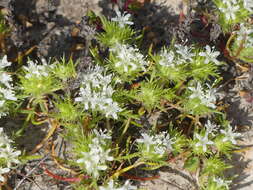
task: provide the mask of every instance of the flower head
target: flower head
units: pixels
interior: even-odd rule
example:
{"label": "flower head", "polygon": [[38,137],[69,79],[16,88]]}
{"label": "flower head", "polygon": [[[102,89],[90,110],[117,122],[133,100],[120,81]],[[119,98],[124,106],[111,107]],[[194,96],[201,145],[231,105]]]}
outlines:
{"label": "flower head", "polygon": [[118,23],[120,27],[124,27],[126,25],[132,25],[135,24],[131,21],[130,20],[131,15],[126,12],[121,13],[119,10],[116,10],[116,17],[112,18],[111,20]]}
{"label": "flower head", "polygon": [[251,12],[253,11],[253,1],[251,0],[243,0],[243,2],[244,8]]}
{"label": "flower head", "polygon": [[229,141],[233,143],[233,144],[237,144],[236,143],[235,137],[236,138],[241,136],[241,134],[233,132],[232,127],[230,125],[225,129],[227,130],[221,130],[221,133],[224,134],[225,137],[223,138],[223,142]]}
{"label": "flower head", "polygon": [[38,77],[43,77],[41,76],[47,77],[49,75],[50,69],[51,69],[55,66],[53,65],[48,65],[44,60],[42,65],[38,65],[38,63],[36,63],[30,60],[29,62],[28,60],[28,65],[23,67],[26,72],[25,78]]}
{"label": "flower head", "polygon": [[253,39],[252,35],[253,33],[253,29],[251,26],[250,28],[245,26],[244,22],[243,24],[242,22],[240,25],[240,30],[236,31],[237,36],[237,40],[240,44],[243,40],[245,41],[243,45],[247,48],[250,47],[252,47],[253,45]]}
{"label": "flower head", "polygon": [[189,88],[192,92],[192,93],[189,98],[191,99],[195,98],[199,98],[201,100],[201,104],[206,105],[208,107],[212,108],[216,108],[215,104],[216,100],[216,98],[215,94],[216,90],[209,87],[209,89],[205,90],[204,91],[200,83],[198,82],[196,86],[197,87],[189,87]]}
{"label": "flower head", "polygon": [[217,177],[219,178],[214,178],[213,181],[216,182],[217,186],[220,187],[224,187],[228,190],[229,188],[229,184],[233,181],[229,180],[225,180],[221,178]]}
{"label": "flower head", "polygon": [[176,44],[175,46],[177,50],[175,51],[180,55],[181,61],[182,62],[184,62],[188,60],[189,61],[191,61],[193,56],[196,54],[192,53],[192,48],[186,45]]}
{"label": "flower head", "polygon": [[116,58],[116,60],[114,64],[114,65],[118,72],[123,73],[128,73],[137,72],[145,70],[145,65],[146,67],[147,63],[144,59],[144,56],[140,53],[138,49],[124,44],[116,44],[113,48],[109,49],[115,54]]}
{"label": "flower head", "polygon": [[6,54],[1,60],[0,58],[0,69],[2,69],[6,67],[11,65],[11,62],[8,62]]}
{"label": "flower head", "polygon": [[109,149],[105,149],[104,144],[105,146],[105,142],[102,141],[105,141],[101,139],[101,135],[100,133],[100,137],[95,137],[92,139],[92,143],[89,146],[89,152],[81,152],[82,156],[82,157],[77,160],[77,163],[82,164],[88,174],[91,175],[96,178],[99,177],[99,171],[103,170],[102,171],[107,169],[106,161],[112,161],[114,157],[110,156],[109,155],[109,154],[111,150]]}
{"label": "flower head", "polygon": [[11,75],[4,71],[5,67],[10,66],[11,64],[11,63],[7,61],[7,56],[5,56],[1,59],[0,60],[0,118],[3,116],[7,115],[8,111],[7,107],[6,106],[6,102],[9,100],[11,100],[14,101],[18,99],[15,97],[14,88],[13,88]]}
{"label": "flower head", "polygon": [[19,164],[21,162],[18,159],[18,157],[21,153],[21,151],[16,151],[12,148],[10,144],[6,144],[5,146],[0,148],[0,158],[2,158],[6,160],[6,165],[8,168],[12,168],[11,167],[14,162],[15,164]]}
{"label": "flower head", "polygon": [[208,134],[213,134],[213,132],[217,131],[218,126],[210,122],[210,121],[209,119],[205,125],[207,135]]}
{"label": "flower head", "polygon": [[199,146],[201,146],[203,148],[203,152],[206,152],[207,150],[207,145],[211,145],[215,143],[211,141],[208,139],[208,134],[205,134],[204,136],[197,134],[195,134],[195,138],[199,141],[194,145],[198,147]]}
{"label": "flower head", "polygon": [[240,10],[240,6],[238,4],[237,0],[227,0],[223,1],[223,7],[218,8],[220,9],[220,10],[225,16],[227,20],[235,20],[237,12]]}
{"label": "flower head", "polygon": [[147,153],[153,153],[159,155],[164,155],[167,151],[171,151],[173,150],[172,146],[173,142],[174,144],[173,139],[171,139],[169,134],[165,132],[162,132],[162,133],[154,135],[150,135],[146,133],[143,133],[142,136],[143,138],[138,139],[135,141],[139,144],[143,145],[143,151]]}
{"label": "flower head", "polygon": [[160,65],[167,67],[174,67],[174,63],[175,63],[174,61],[175,55],[173,51],[168,51],[167,49],[163,49],[160,54],[161,58],[161,60],[159,62]]}
{"label": "flower head", "polygon": [[97,110],[105,114],[106,117],[112,117],[116,119],[118,118],[117,113],[121,111],[121,109],[118,105],[118,103],[113,101],[112,96],[114,92],[110,84],[112,79],[112,75],[105,75],[103,74],[104,70],[102,67],[96,66],[94,69],[90,68],[88,69],[87,73],[83,75],[82,84],[81,89],[80,87],[79,97],[76,97],[75,100],[76,102],[80,102],[84,104],[84,109],[87,110],[91,109],[92,110]]}
{"label": "flower head", "polygon": [[99,190],[135,190],[138,188],[136,187],[131,185],[130,181],[128,179],[123,186],[119,187],[119,185],[112,180],[111,180],[108,182],[109,183],[103,186],[99,186]]}
{"label": "flower head", "polygon": [[206,50],[205,52],[201,52],[200,51],[199,56],[205,57],[205,59],[204,63],[207,64],[211,62],[215,63],[217,66],[220,62],[216,59],[217,57],[220,53],[218,51],[214,51],[213,47],[211,50],[211,47],[208,45],[207,44],[205,48]]}
{"label": "flower head", "polygon": [[1,162],[0,171],[0,181],[4,182],[4,177],[1,175],[10,171],[11,168],[13,168],[13,164],[19,164],[20,162],[18,158],[18,157],[21,153],[21,151],[17,151],[11,146],[12,140],[9,139],[5,133],[4,134],[3,128],[0,128],[0,158]]}

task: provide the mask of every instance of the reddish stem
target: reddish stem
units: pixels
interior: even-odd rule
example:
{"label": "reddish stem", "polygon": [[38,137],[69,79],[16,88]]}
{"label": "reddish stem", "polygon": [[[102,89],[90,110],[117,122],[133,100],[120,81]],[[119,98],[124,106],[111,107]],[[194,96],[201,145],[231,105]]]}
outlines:
{"label": "reddish stem", "polygon": [[89,178],[89,176],[76,177],[72,177],[68,178],[57,175],[53,173],[46,168],[45,168],[44,164],[41,164],[41,167],[47,175],[55,179],[60,181],[71,182],[80,182],[81,180]]}

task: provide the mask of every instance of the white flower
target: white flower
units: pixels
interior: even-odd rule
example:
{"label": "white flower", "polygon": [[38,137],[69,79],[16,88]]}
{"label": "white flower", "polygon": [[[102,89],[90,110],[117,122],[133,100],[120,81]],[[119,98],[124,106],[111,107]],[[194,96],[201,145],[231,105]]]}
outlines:
{"label": "white flower", "polygon": [[216,59],[217,57],[220,53],[218,51],[214,51],[214,48],[210,49],[212,48],[208,45],[207,44],[205,48],[206,50],[205,52],[201,52],[200,51],[199,56],[205,57],[205,59],[204,63],[207,64],[210,62],[212,62],[216,64],[217,66],[220,62]]}
{"label": "white flower", "polygon": [[112,180],[110,180],[106,186],[101,186],[100,185],[99,190],[116,190],[116,187],[114,187],[114,181]]}
{"label": "white flower", "polygon": [[0,118],[7,115],[8,109],[8,108],[6,105],[6,101],[8,100],[12,100],[14,101],[18,99],[15,96],[13,88],[11,75],[4,71],[4,68],[11,65],[11,63],[7,61],[7,56],[5,56],[1,59],[0,60]]}
{"label": "white flower", "polygon": [[176,44],[175,47],[177,48],[176,52],[181,56],[182,60],[183,61],[187,61],[187,60],[191,61],[192,59],[192,58],[195,54],[190,51],[192,50],[191,47],[185,46],[187,45]]}
{"label": "white flower", "polygon": [[144,134],[141,134],[143,138],[139,139],[136,140],[137,143],[144,144],[147,150],[148,153],[150,150],[150,146],[156,143],[154,140],[153,136],[148,135],[147,133],[142,133]]}
{"label": "white flower", "polygon": [[0,151],[0,158],[2,158],[6,160],[6,164],[9,169],[11,167],[13,163],[18,164],[21,162],[18,159],[18,157],[21,153],[21,151],[16,151],[12,148],[10,144],[6,144],[5,147],[2,148],[1,146]]}
{"label": "white flower", "polygon": [[11,170],[8,168],[1,168],[0,166],[0,182],[4,182],[4,177],[1,175],[7,173]]}
{"label": "white flower", "polygon": [[11,145],[12,141],[12,139],[11,141],[5,133],[4,134],[3,128],[0,128],[0,157],[1,163],[0,172],[0,181],[3,181],[3,177],[1,174],[3,174],[9,172],[12,167],[13,169],[13,164],[19,164],[20,162],[18,159],[18,157],[21,153],[21,151],[17,151],[13,149]]}
{"label": "white flower", "polygon": [[207,134],[203,136],[199,135],[200,134],[195,134],[195,138],[199,141],[195,144],[197,147],[200,146],[203,148],[203,152],[206,152],[207,150],[207,145],[211,145],[215,143],[213,142],[208,139],[208,134]]}
{"label": "white flower", "polygon": [[8,144],[12,143],[12,142],[6,135],[3,130],[3,128],[0,128],[0,147],[4,146]]}
{"label": "white flower", "polygon": [[240,30],[238,31],[236,31],[237,37],[238,42],[241,43],[242,40],[245,40],[244,45],[247,49],[247,47],[252,47],[253,45],[253,37],[249,35],[252,35],[253,33],[253,28],[250,28],[246,27],[244,23],[241,23],[240,26]]}
{"label": "white flower", "polygon": [[112,48],[109,50],[116,54],[116,58],[117,58],[116,62],[114,64],[115,67],[122,70],[124,72],[129,73],[133,71],[141,71],[145,70],[145,66],[147,66],[148,65],[146,61],[145,62],[144,57],[140,52],[139,54],[139,50],[128,45],[122,44],[117,44]]}
{"label": "white flower", "polygon": [[233,128],[229,125],[226,129],[227,130],[221,130],[221,134],[222,133],[226,136],[223,138],[223,142],[229,141],[233,143],[233,144],[237,144],[236,143],[235,137],[236,138],[241,136],[241,134],[233,132],[232,129]]}
{"label": "white flower", "polygon": [[4,72],[1,72],[0,70],[0,77],[1,81],[0,82],[8,88],[12,88],[12,85],[9,83],[12,82],[12,79],[10,75]]}
{"label": "white flower", "polygon": [[174,139],[171,139],[169,134],[165,132],[162,132],[162,133],[154,135],[150,135],[146,133],[143,133],[142,136],[144,138],[137,139],[136,142],[140,144],[143,144],[145,152],[150,153],[150,151],[154,151],[153,153],[160,155],[164,155],[167,151],[171,151],[173,150],[172,145],[175,142],[171,141]]}
{"label": "white flower", "polygon": [[166,67],[174,67],[174,60],[175,56],[173,51],[168,51],[167,49],[163,49],[160,54],[161,58],[161,60],[159,60],[159,64]]}
{"label": "white flower", "polygon": [[135,190],[138,188],[136,187],[131,185],[129,180],[128,179],[122,187],[115,187],[120,185],[116,184],[115,183],[113,180],[111,180],[108,182],[109,183],[103,186],[99,186],[99,190]]}
{"label": "white flower", "polygon": [[117,16],[111,19],[113,21],[118,23],[120,27],[124,27],[126,25],[132,25],[135,24],[131,21],[130,20],[131,15],[129,14],[126,13],[128,12],[124,12],[121,14],[122,13],[118,10],[116,10],[116,14]]}
{"label": "white flower", "polygon": [[138,188],[135,186],[131,185],[130,181],[128,179],[125,183],[119,190],[135,190]]}
{"label": "white flower", "polygon": [[251,12],[253,11],[253,1],[251,0],[243,0],[243,2],[244,8]]}
{"label": "white flower", "polygon": [[0,94],[2,94],[3,98],[9,100],[14,100],[14,101],[18,99],[16,98],[14,93],[13,90],[6,88],[1,88],[0,86]]}
{"label": "white flower", "polygon": [[210,122],[210,121],[209,119],[205,125],[206,129],[206,133],[209,134],[213,134],[213,132],[217,131],[218,126]]}
{"label": "white flower", "polygon": [[7,61],[7,56],[6,55],[1,59],[0,60],[0,69],[2,69],[6,67],[12,65],[10,64],[12,63]]}
{"label": "white flower", "polygon": [[78,162],[76,163],[83,164],[86,171],[89,175],[91,175],[96,178],[99,177],[99,171],[102,170],[102,171],[107,169],[106,161],[112,161],[114,157],[110,156],[109,155],[109,154],[111,150],[110,149],[104,150],[104,148],[100,145],[104,145],[106,143],[101,143],[101,139],[98,139],[96,136],[92,141],[92,142],[89,146],[90,151],[88,152],[82,152],[82,157],[76,161]]}
{"label": "white flower", "polygon": [[225,6],[218,9],[222,10],[220,11],[224,13],[227,20],[235,20],[236,14],[238,10],[239,12],[240,8],[240,7],[236,1],[230,1],[226,0],[228,1],[224,1],[224,4]]}
{"label": "white flower", "polygon": [[209,86],[209,89],[204,91],[202,88],[201,84],[198,82],[196,86],[197,87],[188,87],[192,92],[192,93],[189,98],[191,99],[198,98],[201,100],[201,104],[206,105],[208,107],[212,108],[216,108],[215,101],[216,103],[216,99],[215,92],[216,94],[216,89],[211,89]]}
{"label": "white flower", "polygon": [[102,67],[98,65],[95,65],[95,68],[94,66],[90,66],[81,77],[83,85],[84,84],[90,84],[93,86],[91,87],[96,87],[100,88],[104,86],[108,86],[111,82],[112,78],[112,75],[104,75],[105,71],[106,70]]}
{"label": "white flower", "polygon": [[155,145],[155,152],[162,155],[167,151],[171,151],[173,150],[172,146],[173,142],[174,144],[173,139],[171,139],[169,134],[165,132],[161,132],[161,133],[155,136],[154,139],[155,137],[155,141],[157,145],[156,147]]}
{"label": "white flower", "polygon": [[94,175],[92,176],[96,178],[99,177],[99,170],[106,170],[107,168],[107,166],[105,164],[99,163],[100,159],[99,155],[97,155],[95,151],[91,152],[82,152],[82,158],[79,159],[78,158],[77,163],[82,164],[84,164],[84,167],[86,171],[89,175]]}
{"label": "white flower", "polygon": [[75,98],[75,101],[84,104],[84,109],[87,110],[91,109],[94,110],[101,111],[107,117],[113,117],[115,120],[119,116],[116,114],[122,110],[119,106],[118,103],[113,101],[112,96],[114,92],[110,84],[112,80],[112,75],[105,75],[103,74],[104,70],[102,67],[97,66],[94,68],[89,68],[82,78],[82,85],[80,89],[79,95],[80,96]]}
{"label": "white flower", "polygon": [[214,178],[213,180],[215,181],[219,188],[220,187],[224,187],[228,190],[229,188],[229,184],[233,181],[229,180],[225,180],[221,178],[217,177],[219,178]]}
{"label": "white flower", "polygon": [[48,76],[50,71],[54,66],[55,65],[48,65],[45,61],[41,62],[43,63],[42,65],[38,65],[37,61],[36,63],[30,60],[29,62],[28,60],[28,66],[25,66],[23,67],[26,72],[25,78],[38,77],[46,77]]}
{"label": "white flower", "polygon": [[111,139],[111,135],[108,133],[106,129],[103,131],[100,129],[101,130],[94,129],[93,131],[96,137],[99,141],[101,144],[105,144],[106,139],[107,140],[110,140]]}

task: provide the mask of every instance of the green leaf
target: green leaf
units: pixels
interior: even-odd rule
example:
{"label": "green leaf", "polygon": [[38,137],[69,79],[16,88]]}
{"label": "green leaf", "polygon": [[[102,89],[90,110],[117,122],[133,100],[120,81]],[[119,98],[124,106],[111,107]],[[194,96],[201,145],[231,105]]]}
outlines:
{"label": "green leaf", "polygon": [[199,158],[197,157],[194,157],[187,159],[184,165],[184,168],[192,172],[195,172],[199,166],[200,162]]}

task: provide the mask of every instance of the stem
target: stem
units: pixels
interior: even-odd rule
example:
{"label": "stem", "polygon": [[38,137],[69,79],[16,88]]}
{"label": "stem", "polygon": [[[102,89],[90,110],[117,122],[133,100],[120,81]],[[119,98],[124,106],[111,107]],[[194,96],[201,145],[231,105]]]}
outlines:
{"label": "stem", "polygon": [[33,114],[31,113],[29,113],[26,118],[25,121],[22,126],[21,129],[18,130],[15,134],[15,136],[21,136],[28,125],[29,122]]}
{"label": "stem", "polygon": [[145,164],[145,162],[144,161],[140,161],[140,159],[138,159],[135,164],[132,165],[127,167],[115,172],[110,178],[111,179],[118,178],[121,174],[126,172],[141,165]]}

